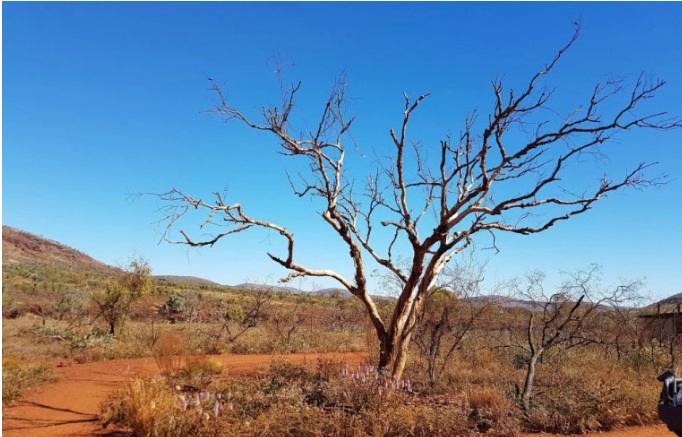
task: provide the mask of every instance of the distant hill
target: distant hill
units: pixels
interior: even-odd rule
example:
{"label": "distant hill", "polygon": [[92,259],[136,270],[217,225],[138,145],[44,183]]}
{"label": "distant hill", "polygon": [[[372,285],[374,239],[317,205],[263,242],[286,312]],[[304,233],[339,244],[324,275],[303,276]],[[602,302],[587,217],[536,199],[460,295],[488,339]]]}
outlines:
{"label": "distant hill", "polygon": [[663,305],[675,305],[682,304],[682,292],[681,292],[668,297],[663,299],[659,301],[655,304],[654,305],[658,304]]}
{"label": "distant hill", "polygon": [[[107,275],[117,273],[119,269],[98,261],[78,250],[49,239],[7,226],[2,226],[2,263],[5,268],[19,268],[30,271],[39,267],[51,270],[63,270],[73,272],[89,272]],[[195,287],[204,286],[246,290],[261,290],[266,289],[271,291],[297,294],[302,292],[298,288],[250,283],[239,284],[234,286],[224,285],[202,278],[191,276],[167,275],[154,275],[154,279],[161,283],[165,282]],[[312,294],[327,295],[331,294],[331,289],[312,292]],[[342,296],[347,296],[348,292],[342,292]]]}
{"label": "distant hill", "polygon": [[[4,269],[29,271],[39,268],[45,268],[49,271],[60,270],[72,272],[83,272],[107,275],[118,273],[119,269],[96,260],[80,251],[49,239],[7,226],[2,226],[2,264]],[[302,291],[297,288],[253,283],[244,283],[232,286],[224,285],[202,278],[190,276],[166,275],[158,275],[152,277],[161,283],[166,282],[196,287],[200,286],[219,287],[236,290],[267,290],[295,294],[309,294],[315,296],[332,296],[338,289],[340,297],[350,297],[349,291],[336,288],[329,288],[310,291]],[[483,304],[489,302],[504,307],[511,308],[540,309],[543,304],[514,298],[492,295],[494,296],[479,296],[472,299],[475,303]],[[653,305],[671,306],[682,304],[682,292],[661,300]],[[388,299],[392,301],[393,297],[371,295],[375,300]]]}
{"label": "distant hill", "polygon": [[[348,290],[340,288],[328,288],[309,291],[311,290],[301,290],[297,288],[249,283],[244,283],[233,286],[225,286],[232,289],[251,290],[264,290],[274,292],[297,294],[301,294],[313,296],[329,297],[333,296],[335,292],[339,292],[338,296],[342,298],[348,298],[353,295]],[[390,296],[370,295],[371,298],[375,300],[395,300],[395,298]]]}
{"label": "distant hill", "polygon": [[[29,271],[39,266],[50,270],[61,269],[72,272],[88,272],[108,275],[120,271],[77,250],[55,241],[7,226],[2,226],[2,265],[9,270],[19,268]],[[237,290],[268,290],[274,292],[294,294],[309,294],[313,296],[333,296],[337,290],[340,297],[351,297],[350,292],[339,288],[328,288],[311,291],[305,291],[292,287],[251,283],[244,283],[232,286],[193,276],[163,275],[157,275],[152,278],[161,283],[165,282],[195,287],[206,286]],[[474,297],[472,301],[479,304],[490,302],[502,307],[531,309],[536,310],[542,308],[542,303],[508,297],[491,295]],[[682,292],[659,301],[659,305],[673,305],[682,304]],[[376,300],[388,299],[393,301],[393,297],[370,295]]]}
{"label": "distant hill", "polygon": [[[304,294],[314,296],[320,296],[329,297],[333,296],[335,292],[339,292],[338,296],[344,298],[352,297],[352,295],[348,290],[339,288],[328,288],[309,291],[311,290],[302,290],[293,287],[277,286],[264,284],[246,283],[233,286],[224,286],[231,289],[250,290],[262,290],[282,293],[299,294]],[[393,299],[392,297],[369,295],[374,299]]]}
{"label": "distant hill", "polygon": [[60,243],[7,226],[2,226],[2,266],[10,266],[23,264],[40,265],[45,267],[62,269],[70,271],[96,272],[105,274],[114,273],[117,269],[94,259],[83,253]]}
{"label": "distant hill", "polygon": [[232,286],[227,286],[232,289],[249,290],[268,291],[288,293],[295,294],[300,294],[307,293],[297,288],[292,287],[278,286],[264,284],[246,283],[236,285]]}
{"label": "distant hill", "polygon": [[[337,292],[339,297],[351,297],[352,295],[348,290],[339,288],[328,288],[324,289],[316,290],[310,294],[318,296],[322,296],[331,297]],[[371,297],[376,298],[376,295]]]}
{"label": "distant hill", "polygon": [[[533,311],[542,310],[548,302],[540,301],[533,301],[497,295],[486,295],[482,296],[477,296],[470,299],[473,303],[482,304],[490,303],[497,306],[505,308],[520,308]],[[599,311],[607,311],[612,309],[612,306],[600,304],[595,308]],[[549,308],[556,304],[550,303]],[[584,305],[590,302],[584,301]]]}
{"label": "distant hill", "polygon": [[520,308],[532,310],[537,310],[543,308],[543,303],[502,296],[496,295],[486,295],[484,296],[477,296],[470,299],[473,303],[482,304],[491,303],[491,304],[506,308]]}
{"label": "distant hill", "polygon": [[159,282],[169,282],[182,285],[195,286],[225,287],[223,285],[209,280],[197,277],[191,276],[160,275],[156,275],[152,277]]}

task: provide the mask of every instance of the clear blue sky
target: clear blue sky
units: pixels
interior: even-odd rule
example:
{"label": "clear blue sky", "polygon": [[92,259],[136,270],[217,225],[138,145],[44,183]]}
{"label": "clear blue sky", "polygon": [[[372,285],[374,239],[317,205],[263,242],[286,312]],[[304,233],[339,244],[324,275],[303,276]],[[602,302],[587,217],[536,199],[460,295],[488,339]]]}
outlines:
{"label": "clear blue sky", "polygon": [[[109,264],[124,262],[133,252],[148,258],[156,274],[195,275],[226,284],[280,277],[283,273],[265,256],[266,251],[283,253],[279,238],[255,231],[200,251],[159,243],[154,222],[160,218],[154,198],[127,201],[130,193],[166,191],[174,186],[199,196],[228,187],[231,201],[241,201],[251,214],[290,227],[297,235],[301,261],[315,268],[335,268],[348,275],[347,253],[321,225],[311,203],[292,197],[283,171],[295,165],[275,152],[277,142],[201,113],[212,105],[206,76],[213,77],[246,112],[277,99],[277,86],[269,60],[276,56],[295,65],[286,72],[290,80],[303,80],[300,121],[312,120],[339,71],[347,69],[352,108],[359,116],[354,136],[359,150],[370,156],[390,148],[389,129],[401,123],[402,94],[433,93],[416,115],[416,137],[433,144],[447,132],[460,132],[465,115],[475,107],[483,117],[492,110],[491,80],[501,73],[509,85],[518,86],[553,56],[572,34],[571,22],[582,20],[582,36],[546,85],[557,88],[556,108],[564,111],[585,102],[595,84],[619,76],[632,83],[643,70],[669,81],[649,107],[682,116],[682,3],[128,3],[5,3],[2,16],[2,223],[65,243]],[[621,278],[647,278],[647,290],[656,298],[682,291],[679,272],[682,265],[682,131],[623,134],[618,143],[604,149],[610,155],[610,164],[623,171],[643,160],[661,162],[653,172],[668,173],[671,183],[655,190],[618,192],[598,204],[591,212],[536,236],[499,238],[500,253],[480,252],[479,258],[488,259],[488,281],[503,280],[537,268],[552,276],[599,262],[609,285]],[[349,163],[359,173],[371,170],[372,159],[352,154]]]}

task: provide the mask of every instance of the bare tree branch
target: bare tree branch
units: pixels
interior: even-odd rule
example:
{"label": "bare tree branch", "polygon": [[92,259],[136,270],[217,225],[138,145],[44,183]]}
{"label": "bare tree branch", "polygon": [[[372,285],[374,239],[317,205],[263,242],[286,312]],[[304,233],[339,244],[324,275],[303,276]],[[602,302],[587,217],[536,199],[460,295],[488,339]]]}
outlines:
{"label": "bare tree branch", "polygon": [[[195,246],[211,246],[223,238],[255,227],[277,232],[288,243],[285,256],[269,254],[271,259],[291,272],[284,280],[305,276],[331,277],[363,302],[381,343],[380,367],[399,377],[404,364],[406,348],[426,296],[448,261],[482,235],[492,236],[495,249],[495,233],[506,232],[528,235],[543,232],[560,222],[589,211],[595,203],[611,193],[628,187],[641,188],[665,183],[665,178],[652,178],[645,175],[653,164],[641,162],[618,179],[605,175],[590,187],[576,187],[564,180],[569,164],[584,165],[584,157],[603,157],[601,149],[622,133],[637,128],[663,130],[682,128],[682,122],[662,112],[646,112],[640,107],[663,87],[666,82],[641,75],[628,93],[625,83],[616,79],[593,87],[588,102],[563,115],[550,107],[556,91],[540,85],[580,36],[579,24],[569,40],[520,90],[506,89],[500,77],[492,82],[493,100],[491,113],[479,129],[477,111],[468,115],[458,138],[448,134],[438,143],[436,160],[427,159],[422,144],[409,136],[410,126],[429,93],[412,100],[405,94],[400,128],[388,130],[394,152],[379,161],[364,190],[354,191],[356,183],[345,174],[346,144],[355,116],[347,116],[345,73],[338,78],[312,127],[298,131],[290,124],[301,82],[288,85],[277,68],[281,102],[275,106],[262,108],[256,117],[237,109],[212,79],[208,79],[217,99],[210,113],[259,131],[270,132],[280,144],[276,152],[307,162],[309,170],[295,180],[287,176],[295,196],[321,199],[320,217],[346,246],[353,265],[353,278],[346,278],[332,270],[310,268],[295,262],[294,234],[281,225],[247,216],[239,203],[227,204],[219,193],[214,193],[215,203],[208,203],[175,189],[158,196],[165,202],[161,227],[164,241]],[[398,278],[403,287],[390,320],[382,320],[367,288],[365,255]],[[199,227],[225,226],[225,230],[197,240],[181,229],[177,238],[170,237],[182,217],[194,209],[206,212],[206,219]],[[405,265],[398,263],[400,242],[407,243],[409,262]],[[387,233],[389,242],[381,246],[374,237],[378,228]],[[522,142],[518,133],[527,135]]]}

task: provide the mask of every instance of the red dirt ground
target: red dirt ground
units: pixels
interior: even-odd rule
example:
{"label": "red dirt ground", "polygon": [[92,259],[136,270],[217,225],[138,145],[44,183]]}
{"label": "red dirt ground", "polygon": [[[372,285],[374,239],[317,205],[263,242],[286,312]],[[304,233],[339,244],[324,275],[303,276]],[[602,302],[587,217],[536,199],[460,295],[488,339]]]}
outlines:
{"label": "red dirt ground", "polygon": [[[98,405],[113,391],[119,388],[133,377],[158,372],[158,368],[153,358],[144,359],[120,360],[82,364],[65,363],[56,369],[59,380],[32,390],[19,400],[3,409],[2,435],[9,437],[29,436],[33,437],[72,436],[92,436],[117,435],[110,430],[103,430],[97,421]],[[252,372],[260,368],[266,369],[273,360],[281,358],[290,362],[315,364],[319,358],[332,361],[347,362],[352,364],[362,362],[365,354],[297,354],[282,356],[262,355],[224,355],[219,357],[227,366],[227,372],[233,374]],[[601,437],[674,437],[662,424],[653,427],[633,428],[612,432],[597,434]],[[542,437],[557,437],[544,433]],[[522,437],[539,437],[536,434]]]}

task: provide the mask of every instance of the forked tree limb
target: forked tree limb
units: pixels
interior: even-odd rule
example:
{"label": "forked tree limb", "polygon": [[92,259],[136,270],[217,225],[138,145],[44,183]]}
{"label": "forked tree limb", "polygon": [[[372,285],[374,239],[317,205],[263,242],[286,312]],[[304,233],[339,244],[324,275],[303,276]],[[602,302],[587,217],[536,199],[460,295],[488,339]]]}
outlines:
{"label": "forked tree limb", "polygon": [[[642,162],[616,180],[605,175],[591,190],[585,189],[581,195],[570,194],[573,189],[561,185],[568,164],[588,155],[602,156],[601,146],[608,144],[617,134],[637,128],[663,130],[682,128],[681,120],[668,117],[665,112],[639,113],[640,104],[652,98],[666,82],[641,75],[628,93],[622,81],[611,81],[593,88],[588,102],[562,117],[550,107],[555,90],[540,87],[540,81],[548,76],[577,39],[581,29],[577,26],[570,40],[518,91],[506,90],[500,78],[492,82],[493,108],[481,130],[477,130],[477,112],[468,115],[458,138],[448,135],[438,143],[435,163],[426,159],[421,144],[409,137],[410,125],[429,93],[412,100],[404,93],[404,107],[399,129],[388,130],[393,149],[391,156],[379,161],[362,192],[354,191],[355,183],[345,172],[346,146],[355,116],[347,116],[345,74],[337,80],[316,121],[309,129],[296,130],[290,125],[301,83],[286,85],[278,69],[281,98],[279,105],[261,108],[259,121],[235,107],[212,79],[210,84],[218,99],[210,112],[229,121],[237,121],[248,128],[271,133],[279,143],[278,153],[307,161],[310,170],[295,183],[289,175],[288,180],[296,196],[322,199],[320,216],[345,245],[353,265],[353,278],[347,278],[332,270],[310,268],[295,262],[294,235],[284,226],[247,216],[239,203],[227,204],[218,192],[214,203],[207,203],[175,189],[158,196],[165,202],[162,230],[163,240],[193,246],[211,246],[223,238],[255,227],[279,233],[288,245],[284,256],[269,254],[271,259],[291,272],[284,280],[304,276],[331,277],[363,302],[383,343],[408,341],[425,296],[448,261],[483,233],[494,236],[498,231],[527,235],[542,232],[561,222],[586,212],[609,193],[628,187],[645,187],[666,182],[645,175],[652,164]],[[367,290],[365,255],[397,278],[403,287],[390,320],[383,320]],[[200,228],[219,225],[227,230],[197,240],[181,229],[180,239],[170,237],[180,219],[193,210],[205,210],[206,218]],[[402,240],[408,244],[409,258],[406,265],[399,262],[396,248]],[[387,245],[379,246],[373,237],[379,228],[390,235]],[[499,195],[508,184],[516,184],[512,195]],[[515,130],[528,134],[525,142],[513,136]],[[416,170],[404,164],[412,157]]]}

